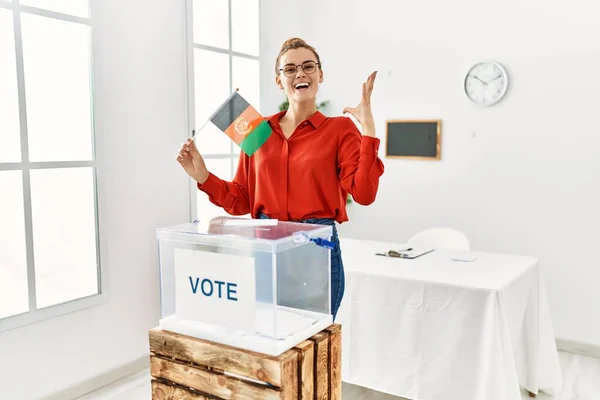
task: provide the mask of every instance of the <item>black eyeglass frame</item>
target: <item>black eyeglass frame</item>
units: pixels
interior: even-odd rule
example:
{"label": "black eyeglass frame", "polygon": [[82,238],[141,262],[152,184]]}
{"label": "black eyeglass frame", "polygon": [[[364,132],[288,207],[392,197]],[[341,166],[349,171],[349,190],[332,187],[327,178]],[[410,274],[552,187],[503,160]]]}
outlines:
{"label": "black eyeglass frame", "polygon": [[[283,73],[286,77],[290,78],[294,76],[298,71],[298,67],[301,67],[306,73],[305,69],[305,65],[310,64],[315,64],[315,67],[321,68],[321,63],[316,61],[309,60],[297,65],[290,64],[286,64],[284,67],[279,69],[279,71]],[[293,66],[294,68],[294,72],[289,75],[284,72],[285,67],[291,67]],[[307,73],[307,74],[311,74],[315,72],[316,72],[316,68],[315,71],[311,73]]]}

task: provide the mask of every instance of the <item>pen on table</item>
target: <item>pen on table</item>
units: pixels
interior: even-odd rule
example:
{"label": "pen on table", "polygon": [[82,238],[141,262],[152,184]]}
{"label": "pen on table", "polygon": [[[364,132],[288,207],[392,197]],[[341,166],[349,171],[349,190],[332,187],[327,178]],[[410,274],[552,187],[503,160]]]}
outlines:
{"label": "pen on table", "polygon": [[397,257],[395,258],[407,256],[403,254],[400,254],[405,251],[410,251],[414,249],[412,248],[406,248],[408,249],[399,250],[401,251],[390,250],[384,253],[375,253],[375,255],[385,256],[392,257]]}

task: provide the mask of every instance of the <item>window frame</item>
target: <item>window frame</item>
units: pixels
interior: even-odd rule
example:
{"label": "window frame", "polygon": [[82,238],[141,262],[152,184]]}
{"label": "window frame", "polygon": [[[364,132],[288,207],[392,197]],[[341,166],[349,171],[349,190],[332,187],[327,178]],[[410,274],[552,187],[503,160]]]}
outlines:
{"label": "window frame", "polygon": [[[105,252],[103,246],[106,242],[101,228],[104,224],[100,220],[98,188],[98,163],[96,153],[95,115],[94,111],[95,99],[93,52],[94,45],[92,16],[81,17],[20,4],[19,0],[6,1],[0,0],[0,9],[8,10],[12,14],[15,50],[18,104],[19,115],[21,162],[0,163],[0,171],[20,171],[22,175],[26,254],[27,277],[29,310],[23,313],[0,318],[0,332],[6,331],[99,305],[108,302],[108,274],[103,267],[102,256]],[[30,14],[89,26],[90,38],[89,56],[90,60],[90,94],[91,116],[90,130],[92,145],[91,159],[84,161],[54,161],[30,162],[28,147],[27,104],[26,100],[21,19],[22,13]],[[98,292],[92,295],[75,299],[38,309],[35,276],[35,268],[30,174],[32,170],[64,168],[76,168],[85,167],[92,168],[94,209],[97,279]]]}
{"label": "window frame", "polygon": [[[229,63],[229,93],[233,93],[234,89],[233,84],[233,57],[237,57],[254,60],[260,63],[261,48],[260,43],[260,19],[261,1],[257,0],[258,14],[258,54],[255,55],[234,51],[233,44],[232,0],[227,0],[228,4],[228,49],[205,45],[194,42],[193,7],[194,0],[185,0],[185,40],[186,56],[187,97],[188,111],[187,109],[188,131],[190,138],[192,130],[199,128],[206,121],[196,121],[195,116],[195,87],[194,64],[194,50],[198,49],[227,55]],[[219,159],[229,159],[231,163],[231,172],[234,177],[241,151],[236,151],[233,141],[231,141],[229,153],[202,153],[204,160]],[[190,208],[189,213],[191,220],[196,220],[199,218],[198,213],[198,204],[199,196],[196,182],[191,180],[189,187],[190,195]],[[260,64],[257,79],[259,82],[259,94],[261,89],[260,80]]]}

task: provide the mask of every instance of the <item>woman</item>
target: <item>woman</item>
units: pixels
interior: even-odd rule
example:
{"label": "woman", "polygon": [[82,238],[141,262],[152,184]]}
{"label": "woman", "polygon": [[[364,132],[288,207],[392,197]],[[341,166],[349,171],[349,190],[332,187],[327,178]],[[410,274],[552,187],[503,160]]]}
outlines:
{"label": "woman", "polygon": [[289,109],[266,118],[274,131],[263,146],[251,156],[241,153],[236,174],[232,182],[226,182],[209,172],[193,141],[189,138],[181,147],[177,159],[188,175],[196,181],[198,189],[206,193],[211,201],[233,215],[251,214],[253,218],[265,218],[332,225],[335,248],[331,253],[331,308],[334,320],[344,293],[345,280],[340,247],[335,224],[347,221],[346,198],[349,192],[357,203],[367,205],[375,201],[380,177],[385,169],[377,154],[380,140],[375,137],[375,125],[370,103],[376,72],[372,73],[363,85],[361,101],[357,107],[346,107],[343,112],[352,114],[362,126],[362,135],[350,118],[342,117],[326,117],[316,109],[316,95],[324,77],[320,59],[315,49],[297,37],[284,42],[275,64],[275,81],[279,89],[284,91],[289,101]]}

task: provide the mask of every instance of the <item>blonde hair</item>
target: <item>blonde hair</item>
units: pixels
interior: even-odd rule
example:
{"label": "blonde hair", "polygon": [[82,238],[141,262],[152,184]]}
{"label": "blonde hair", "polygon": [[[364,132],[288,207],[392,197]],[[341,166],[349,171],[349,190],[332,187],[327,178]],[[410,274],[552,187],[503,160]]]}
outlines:
{"label": "blonde hair", "polygon": [[301,38],[295,37],[296,38],[291,38],[285,41],[281,47],[280,52],[276,59],[275,70],[276,76],[279,72],[279,64],[281,56],[289,50],[301,48],[305,48],[313,52],[317,60],[320,69],[321,65],[320,58],[314,47],[310,46]]}

